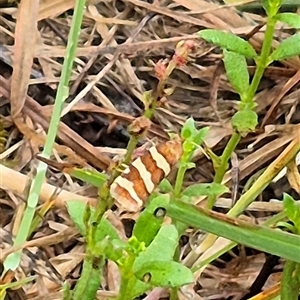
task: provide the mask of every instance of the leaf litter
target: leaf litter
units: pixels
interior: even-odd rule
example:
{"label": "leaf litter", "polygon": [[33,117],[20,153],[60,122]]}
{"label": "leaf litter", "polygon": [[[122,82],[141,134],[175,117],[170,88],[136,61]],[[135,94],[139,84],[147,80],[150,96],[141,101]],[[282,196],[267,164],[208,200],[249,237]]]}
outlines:
{"label": "leaf litter", "polygon": [[[198,38],[197,32],[202,29],[217,29],[226,30],[247,38],[256,50],[260,49],[264,35],[264,16],[253,13],[248,1],[240,2],[239,11],[234,4],[222,5],[216,1],[192,0],[156,1],[152,3],[137,0],[87,2],[76,59],[71,78],[70,95],[66,104],[53,158],[59,162],[67,162],[106,171],[116,153],[123,153],[129,138],[126,128],[141,113],[143,93],[156,85],[153,67],[158,60],[170,58],[178,41],[191,39],[195,40],[195,48],[187,64],[177,69],[167,83],[175,90],[167,99],[165,107],[158,108],[146,140],[167,141],[166,130],[178,132],[186,119],[192,115],[198,126],[211,126],[205,145],[217,153],[221,153],[231,133],[230,120],[238,106],[237,96],[228,81],[220,63],[222,56],[216,47],[207,44]],[[64,57],[74,1],[57,0],[33,1],[24,0],[19,4],[9,1],[0,1],[0,96],[1,192],[0,205],[1,237],[1,262],[7,254],[15,250],[12,246],[12,237],[16,234],[25,205],[26,189],[33,175],[37,156],[44,142]],[[84,241],[76,231],[64,208],[65,201],[76,199],[94,204],[98,191],[50,168],[40,196],[41,205],[51,208],[26,244],[21,266],[16,273],[4,278],[5,282],[28,277],[32,273],[38,276],[32,281],[8,292],[7,299],[62,299],[61,282],[67,279],[74,284],[80,275],[84,251]],[[299,56],[268,66],[256,96],[257,108],[261,126],[257,131],[242,140],[236,151],[238,174],[237,198],[264,168],[274,161],[300,131]],[[249,292],[259,293],[260,289],[255,290],[256,279],[261,272],[270,272],[260,287],[267,291],[279,283],[282,265],[280,261],[265,271],[268,256],[255,250],[238,247],[207,266],[192,285],[184,287],[179,294],[179,299],[244,299]],[[248,209],[247,214],[251,222],[261,223],[272,214],[282,209],[281,202],[277,201],[287,191],[299,200],[298,167],[299,159],[287,167],[288,176],[282,173]],[[197,182],[211,182],[214,168],[201,150],[193,157],[197,167],[188,174],[185,185]],[[103,300],[116,295],[119,279],[114,263],[108,263],[102,289],[96,297]],[[138,215],[109,211],[107,216],[124,239]],[[184,236],[185,242],[181,249],[183,263],[191,256],[195,262],[199,257],[195,245],[200,243],[201,233],[189,229]],[[278,46],[278,41],[293,35],[288,26],[279,23],[274,38],[274,47]],[[144,299],[165,299],[169,296],[164,289],[156,288]],[[233,205],[229,197],[218,199],[216,208],[224,212]],[[235,180],[233,171],[229,169],[223,181],[231,188]],[[15,38],[21,40],[17,49],[13,47]],[[248,66],[249,73],[253,75],[254,67]],[[202,199],[195,199],[196,204],[201,205]],[[216,242],[211,251],[218,247]]]}

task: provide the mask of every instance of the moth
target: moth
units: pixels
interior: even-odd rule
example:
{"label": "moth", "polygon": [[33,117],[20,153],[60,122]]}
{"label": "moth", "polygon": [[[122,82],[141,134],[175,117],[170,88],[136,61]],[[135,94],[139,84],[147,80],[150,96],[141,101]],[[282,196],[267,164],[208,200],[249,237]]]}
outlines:
{"label": "moth", "polygon": [[137,158],[125,169],[121,175],[116,178],[110,187],[110,192],[116,203],[116,205],[132,212],[137,212],[144,204],[148,197],[162,180],[164,178],[168,176],[172,168],[179,160],[182,154],[182,142],[179,137],[177,137],[165,143],[150,147],[145,153],[145,154]]}

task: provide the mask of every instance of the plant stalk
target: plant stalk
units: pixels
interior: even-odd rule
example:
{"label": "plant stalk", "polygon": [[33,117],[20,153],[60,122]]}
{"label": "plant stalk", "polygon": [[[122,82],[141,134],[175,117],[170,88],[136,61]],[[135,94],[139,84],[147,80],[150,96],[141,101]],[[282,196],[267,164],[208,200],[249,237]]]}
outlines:
{"label": "plant stalk", "polygon": [[[234,132],[226,146],[220,159],[220,164],[217,168],[213,183],[221,183],[226,172],[228,167],[228,161],[233,153],[241,138],[240,134],[236,132]],[[215,204],[216,200],[216,196],[209,196],[208,199],[207,205],[207,209],[212,209]]]}

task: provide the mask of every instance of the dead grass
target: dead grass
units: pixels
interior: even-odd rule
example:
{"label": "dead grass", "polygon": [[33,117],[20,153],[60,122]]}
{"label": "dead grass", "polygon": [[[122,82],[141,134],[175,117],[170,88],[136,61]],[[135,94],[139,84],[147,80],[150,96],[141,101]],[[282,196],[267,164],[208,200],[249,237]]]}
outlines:
{"label": "dead grass", "polygon": [[[169,81],[169,86],[175,89],[164,106],[157,110],[148,137],[163,141],[167,139],[166,130],[178,132],[187,117],[193,116],[199,126],[211,126],[206,145],[217,153],[221,152],[231,134],[230,119],[237,108],[237,96],[226,79],[219,50],[196,38],[199,29],[212,28],[231,31],[249,39],[254,48],[259,51],[264,36],[263,17],[249,12],[238,12],[234,6],[220,6],[216,1],[192,0],[156,1],[152,4],[140,0],[106,1],[93,0],[87,3],[70,89],[70,96],[64,108],[64,115],[53,156],[55,160],[106,170],[115,154],[125,147],[128,140],[127,126],[141,111],[142,94],[156,85],[153,66],[160,59],[169,59],[177,42],[184,39],[195,39],[196,46],[187,64],[174,72]],[[44,141],[60,76],[72,14],[74,0],[43,0],[39,5],[37,0],[22,0],[22,5],[4,1],[0,1],[0,118],[9,136],[0,142],[6,147],[1,154],[0,206],[1,238],[1,259],[11,251],[11,235],[16,233],[25,207],[26,187],[34,172],[36,157]],[[84,254],[84,244],[82,238],[74,231],[72,223],[64,208],[64,202],[74,198],[95,204],[96,190],[80,184],[69,176],[50,170],[40,198],[41,202],[54,205],[24,248],[36,246],[40,249],[36,254],[24,253],[22,268],[10,278],[21,278],[32,272],[38,273],[46,270],[55,275],[43,279],[39,275],[36,283],[10,292],[7,299],[61,299],[60,285],[62,280],[68,279],[73,285],[80,275],[81,265]],[[236,152],[239,171],[238,197],[249,180],[254,179],[264,167],[274,160],[300,131],[300,58],[296,57],[271,66],[267,69],[256,97],[260,126],[256,132],[243,139]],[[207,268],[198,279],[196,285],[183,288],[183,293],[193,295],[197,299],[243,299],[265,264],[265,254],[241,248],[228,254]],[[282,196],[282,192],[300,193],[295,184],[293,190],[284,177],[273,183],[259,199],[250,206],[248,213],[257,223],[281,209],[280,203],[269,201]],[[210,182],[214,176],[211,162],[199,152],[195,158],[197,168],[191,172],[185,182]],[[115,295],[118,285],[115,265],[108,263],[102,289],[98,294],[98,300]],[[137,217],[116,212],[108,212],[108,216],[123,237],[129,223],[128,219]],[[186,233],[186,244],[181,251],[186,254],[193,252],[193,245],[198,243],[199,233],[191,231]],[[290,36],[294,31],[279,23],[274,38],[274,48],[282,38]],[[144,299],[159,299],[167,294],[161,289],[156,289]],[[231,206],[231,200],[221,198],[216,205],[222,211]],[[276,285],[281,277],[271,276],[265,285],[266,290]],[[225,183],[232,187],[231,169],[226,176]],[[46,261],[45,265],[38,266],[31,262],[35,259]],[[19,48],[13,47],[15,39],[19,39]],[[276,264],[278,270],[280,275],[280,264]],[[251,65],[248,72],[253,73]]]}

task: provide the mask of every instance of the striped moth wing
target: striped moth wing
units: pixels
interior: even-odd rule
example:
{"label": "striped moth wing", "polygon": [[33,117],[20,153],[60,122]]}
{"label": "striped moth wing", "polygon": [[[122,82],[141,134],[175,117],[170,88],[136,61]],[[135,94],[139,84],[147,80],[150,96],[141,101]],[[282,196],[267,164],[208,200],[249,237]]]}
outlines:
{"label": "striped moth wing", "polygon": [[164,178],[170,173],[171,169],[178,161],[182,153],[182,142],[179,137],[162,144],[157,145],[159,146],[153,146],[148,150],[147,150],[143,156],[136,158],[112,184],[110,190],[111,195],[115,200],[116,205],[132,212],[137,212],[143,205],[149,196],[161,181]]}

